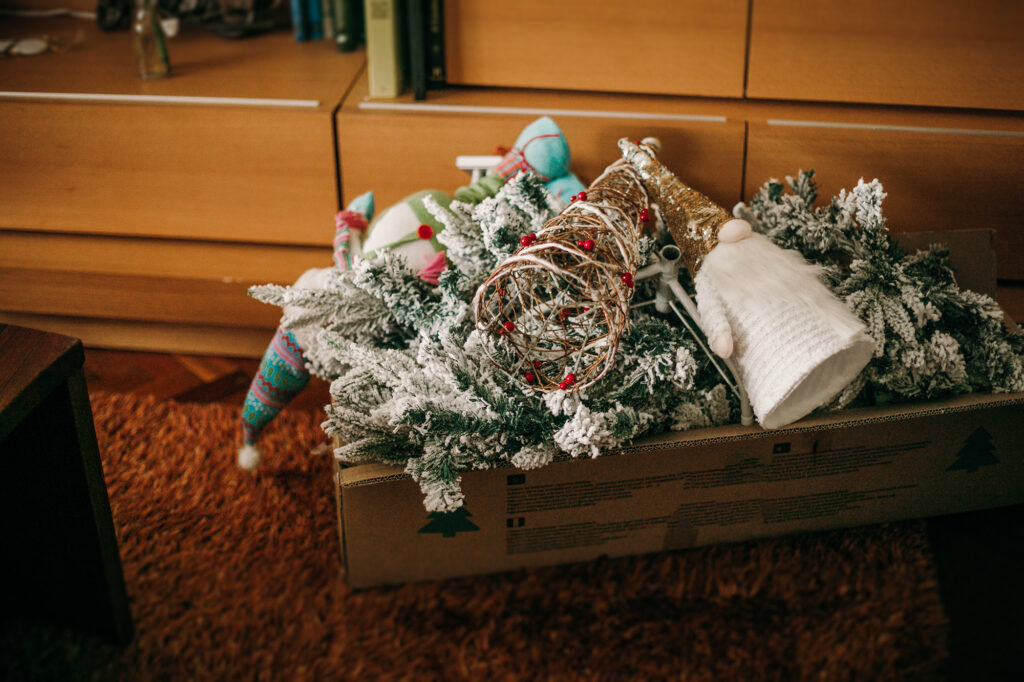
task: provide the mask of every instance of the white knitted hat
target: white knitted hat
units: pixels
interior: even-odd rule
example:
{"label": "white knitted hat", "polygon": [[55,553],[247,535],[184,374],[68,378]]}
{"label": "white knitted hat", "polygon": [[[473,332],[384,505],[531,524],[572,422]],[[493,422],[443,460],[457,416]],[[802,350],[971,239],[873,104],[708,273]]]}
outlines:
{"label": "white knitted hat", "polygon": [[860,320],[826,288],[819,278],[819,271],[795,252],[782,250],[762,235],[756,234],[735,243],[720,243],[708,254],[694,281],[705,330],[712,337],[718,330],[709,328],[712,317],[723,318],[731,330],[734,344],[733,357],[758,422],[765,428],[777,428],[797,420],[830,401],[860,373],[873,356],[875,345]]}

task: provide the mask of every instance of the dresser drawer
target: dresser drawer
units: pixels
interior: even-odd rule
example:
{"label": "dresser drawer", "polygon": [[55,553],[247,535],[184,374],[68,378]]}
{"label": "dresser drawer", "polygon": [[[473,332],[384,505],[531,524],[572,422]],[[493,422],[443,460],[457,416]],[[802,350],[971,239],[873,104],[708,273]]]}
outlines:
{"label": "dresser drawer", "polygon": [[1013,198],[1018,194],[1024,153],[1024,133],[1003,130],[939,128],[782,120],[750,123],[745,195],[750,196],[766,179],[795,175],[798,170],[816,170],[820,200],[826,200],[843,188],[853,187],[859,178],[880,180],[887,194],[882,207],[892,232],[934,230],[938,231],[982,228],[995,229],[999,279],[1024,279],[1024,227]]}
{"label": "dresser drawer", "polygon": [[0,101],[0,159],[0,228],[323,245],[330,242],[337,199],[330,114],[262,108],[163,106],[120,104]]}
{"label": "dresser drawer", "polygon": [[266,283],[291,284],[308,268],[331,266],[331,246],[306,247],[0,230],[0,321],[69,334],[90,345],[169,351],[212,352],[235,356],[261,355],[280,318],[282,309],[256,301],[247,294],[249,286]]}
{"label": "dresser drawer", "polygon": [[742,97],[748,5],[747,0],[720,0],[710,3],[699,0],[633,0],[629,2],[591,2],[575,0],[553,3],[537,0],[510,2],[483,2],[468,0],[445,1],[445,40],[447,79],[450,84],[664,94]]}
{"label": "dresser drawer", "polygon": [[785,0],[753,0],[747,96],[756,98],[1024,110],[1024,40],[1020,39],[1024,20],[1024,3],[990,0],[965,3],[952,0],[862,0],[858,3],[812,0],[796,4]]}

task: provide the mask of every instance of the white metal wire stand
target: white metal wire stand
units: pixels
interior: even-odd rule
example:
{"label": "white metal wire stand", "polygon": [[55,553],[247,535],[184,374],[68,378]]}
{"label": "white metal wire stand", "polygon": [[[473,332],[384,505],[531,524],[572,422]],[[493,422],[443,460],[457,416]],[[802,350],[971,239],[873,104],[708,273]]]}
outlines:
{"label": "white metal wire stand", "polygon": [[669,244],[661,248],[657,256],[658,262],[642,269],[635,275],[634,280],[640,280],[655,276],[660,278],[655,299],[631,305],[632,309],[652,305],[661,313],[667,313],[670,309],[691,334],[699,346],[711,361],[727,385],[739,399],[741,407],[741,424],[746,425],[753,425],[753,415],[747,394],[739,377],[739,374],[732,360],[719,357],[709,348],[702,333],[694,327],[694,322],[699,329],[700,316],[695,304],[678,280],[681,253],[677,246]]}

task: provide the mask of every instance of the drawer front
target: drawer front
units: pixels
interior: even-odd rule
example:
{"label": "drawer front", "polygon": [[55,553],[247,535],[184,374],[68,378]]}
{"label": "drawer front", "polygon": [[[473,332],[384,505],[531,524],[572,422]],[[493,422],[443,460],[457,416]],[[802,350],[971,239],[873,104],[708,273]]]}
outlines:
{"label": "drawer front", "polygon": [[[469,182],[469,175],[453,165],[458,155],[494,154],[497,145],[511,146],[522,129],[540,114],[503,114],[370,111],[342,110],[339,127],[343,194],[348,200],[366,191],[374,190],[378,211],[413,192],[425,189],[436,189],[449,193]],[[741,197],[745,123],[736,121],[670,120],[556,114],[553,116],[565,134],[572,152],[572,171],[587,185],[620,156],[616,141],[622,137],[639,138],[653,134],[663,142],[662,161],[689,182],[729,208]]]}
{"label": "drawer front", "polygon": [[302,272],[313,267],[327,267],[332,264],[331,241],[327,237],[320,246],[294,246],[182,240],[0,230],[0,270],[11,268],[30,268],[55,271],[221,281],[288,284],[295,281]]}
{"label": "drawer front", "polygon": [[209,352],[237,356],[260,355],[281,316],[281,308],[257,302],[246,293],[251,285],[268,283],[289,284],[310,267],[331,267],[331,247],[301,247],[13,231],[0,231],[0,320],[71,335],[97,346],[183,352]]}
{"label": "drawer front", "polygon": [[695,0],[633,0],[629,2],[592,2],[569,0],[553,4],[542,0],[491,2],[448,0],[445,4],[445,38],[447,81],[452,84],[733,97],[742,97],[748,5],[747,0],[721,0],[711,3]]}
{"label": "drawer front", "polygon": [[826,201],[841,189],[853,187],[859,178],[881,180],[887,194],[882,207],[891,232],[987,228],[995,230],[999,279],[1024,279],[1024,227],[1013,198],[1018,192],[1024,155],[1024,137],[1022,133],[897,127],[879,127],[815,123],[788,124],[784,122],[750,123],[745,194],[748,198],[765,180],[796,174],[798,170],[816,170],[820,201]]}
{"label": "drawer front", "polygon": [[235,282],[74,272],[57,272],[39,269],[4,268],[0,273],[0,310],[11,312],[142,321],[275,328],[282,313],[279,308],[258,302],[247,295],[247,287],[258,282]]}
{"label": "drawer front", "polygon": [[222,327],[211,325],[197,325],[129,320],[100,319],[38,314],[13,313],[0,311],[0,322],[79,338],[88,349],[92,347],[191,354],[207,354],[237,357],[260,358],[273,335],[273,328]]}
{"label": "drawer front", "polygon": [[1024,20],[1024,3],[1001,0],[979,0],[967,3],[950,0],[862,0],[856,3],[815,0],[795,4],[784,0],[753,0],[747,96],[758,98],[1023,110],[1024,104],[1024,40],[1020,39]]}
{"label": "drawer front", "polygon": [[330,112],[227,107],[154,106],[0,101],[0,159],[0,228],[296,244],[329,244],[333,233],[333,217],[337,204],[332,125]]}

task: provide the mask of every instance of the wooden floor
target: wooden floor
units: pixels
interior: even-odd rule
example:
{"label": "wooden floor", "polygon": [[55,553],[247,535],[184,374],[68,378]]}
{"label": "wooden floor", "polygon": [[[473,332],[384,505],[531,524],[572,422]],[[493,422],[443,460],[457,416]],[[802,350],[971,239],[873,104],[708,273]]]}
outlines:
{"label": "wooden floor", "polygon": [[[929,539],[935,560],[945,607],[951,623],[949,645],[952,656],[948,680],[1019,680],[1019,666],[1024,660],[1024,573],[1024,506],[936,517],[927,521]],[[86,348],[85,376],[90,391],[152,394],[162,399],[186,402],[222,403],[241,407],[251,380],[260,363],[254,359],[105,350]],[[306,390],[295,399],[289,409],[317,410],[330,401],[327,382],[313,378]]]}
{"label": "wooden floor", "polygon": [[[161,399],[183,402],[220,403],[242,407],[249,385],[260,364],[258,359],[109,350],[86,347],[84,371],[89,390],[153,395]],[[316,410],[321,408],[330,401],[327,382],[312,377],[308,386],[290,405],[290,409]]]}

